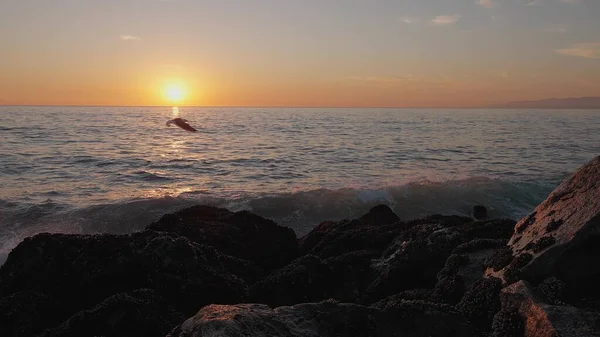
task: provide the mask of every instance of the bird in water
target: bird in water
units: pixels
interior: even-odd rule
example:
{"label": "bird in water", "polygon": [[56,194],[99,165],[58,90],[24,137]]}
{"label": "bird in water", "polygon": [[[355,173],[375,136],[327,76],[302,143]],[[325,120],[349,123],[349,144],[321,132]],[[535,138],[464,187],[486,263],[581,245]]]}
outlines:
{"label": "bird in water", "polygon": [[184,119],[180,118],[176,118],[166,122],[166,124],[168,127],[174,124],[183,129],[187,131],[194,132],[198,131],[187,123],[188,121]]}

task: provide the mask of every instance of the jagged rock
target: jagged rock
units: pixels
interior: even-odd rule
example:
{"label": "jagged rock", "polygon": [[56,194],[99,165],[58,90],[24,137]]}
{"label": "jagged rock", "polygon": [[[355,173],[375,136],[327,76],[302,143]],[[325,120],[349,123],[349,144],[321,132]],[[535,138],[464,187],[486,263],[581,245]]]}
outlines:
{"label": "jagged rock", "polygon": [[490,334],[489,337],[523,337],[525,332],[523,319],[519,314],[518,310],[509,308],[510,309],[503,309],[497,313],[494,317]]}
{"label": "jagged rock", "polygon": [[388,206],[381,205],[373,208],[369,212],[358,219],[350,220],[346,220],[339,222],[325,222],[317,226],[308,234],[300,239],[300,251],[304,254],[312,254],[325,258],[345,254],[354,251],[368,250],[381,252],[394,238],[401,231],[406,228],[405,224],[399,222],[399,219]]}
{"label": "jagged rock", "polygon": [[597,261],[600,256],[600,157],[597,157],[585,165],[553,191],[545,201],[539,205],[531,215],[523,219],[516,225],[514,233],[508,244],[514,257],[521,258],[521,265],[517,268],[512,263],[498,271],[488,268],[486,275],[502,278],[508,285],[520,279],[526,280],[535,285],[552,276],[556,276],[564,283],[571,297],[600,299],[600,291],[597,286],[600,281],[600,265]]}
{"label": "jagged rock", "polygon": [[24,291],[11,294],[0,299],[0,336],[32,336],[42,331],[47,327],[60,323],[61,319],[64,314],[62,311],[62,304],[51,297],[38,292]]}
{"label": "jagged rock", "polygon": [[251,287],[251,298],[253,302],[267,304],[273,307],[311,302],[318,302],[331,298],[339,301],[357,303],[361,303],[364,291],[372,275],[371,261],[373,254],[367,251],[357,251],[324,260],[312,255],[305,256],[294,261],[284,268],[276,271]]}
{"label": "jagged rock", "polygon": [[276,271],[263,280],[255,284],[251,289],[251,297],[253,302],[270,304],[273,307],[320,301],[327,299],[335,285],[332,279],[332,271],[328,265],[322,260],[316,256],[308,255],[294,261],[283,269]]}
{"label": "jagged rock", "polygon": [[371,305],[374,307],[380,307],[380,308],[384,306],[388,303],[394,302],[411,301],[428,301],[432,302],[433,290],[429,289],[414,289],[410,290],[407,290],[385,298]]}
{"label": "jagged rock", "polygon": [[368,286],[373,279],[374,270],[372,266],[372,262],[378,255],[371,251],[355,251],[346,254],[326,259],[325,262],[331,268],[332,274],[331,278],[334,284],[333,289],[329,297],[341,302],[356,303],[364,303],[365,292]]}
{"label": "jagged rock", "polygon": [[461,301],[457,304],[457,308],[464,316],[468,318],[471,323],[483,330],[489,329],[496,313],[500,310],[501,306],[499,295],[501,288],[501,280],[494,278],[487,278],[476,282],[473,286],[464,296]]}
{"label": "jagged rock", "polygon": [[172,214],[165,215],[158,221],[151,224],[146,228],[151,230],[173,232],[186,237],[193,242],[209,245],[228,255],[251,261],[265,270],[273,270],[284,266],[297,257],[297,239],[292,229],[283,227],[270,220],[265,219],[250,212],[244,211],[234,213],[224,209],[201,205],[185,209]]}
{"label": "jagged rock", "polygon": [[246,293],[245,283],[222,268],[222,262],[211,247],[206,249],[176,234],[146,231],[129,235],[80,235],[42,234],[26,239],[10,253],[6,262],[0,269],[0,298],[19,292],[28,291],[41,293],[61,301],[64,315],[63,319],[79,311],[91,308],[113,294],[144,288],[153,289],[164,298],[176,304],[176,308],[187,315],[197,311],[202,305],[213,303],[238,303],[244,300]]}
{"label": "jagged rock", "polygon": [[483,220],[487,218],[487,209],[485,206],[481,205],[475,205],[473,209],[473,217],[478,220]]}
{"label": "jagged rock", "polygon": [[461,299],[464,293],[465,289],[469,289],[479,280],[484,276],[486,268],[486,263],[496,252],[498,247],[505,246],[506,239],[476,239],[467,243],[457,246],[447,260],[445,266],[437,275],[438,281],[434,289],[434,298],[446,303],[455,304]]}
{"label": "jagged rock", "polygon": [[442,308],[426,303],[402,303],[384,310],[352,304],[344,304],[331,301],[270,309],[267,305],[245,304],[231,306],[215,305],[204,307],[193,317],[174,329],[167,337],[193,337],[208,336],[217,337],[221,336],[234,337],[252,336],[305,337],[394,337],[403,336],[407,337],[426,336],[436,337],[447,336],[471,336],[471,331],[458,314],[451,313],[450,308]]}
{"label": "jagged rock", "polygon": [[[453,218],[449,221],[439,221],[448,219],[433,217],[429,223],[422,220],[418,220],[412,223],[410,227],[399,234],[392,245],[386,249],[381,258],[375,263],[376,277],[367,290],[367,303],[372,303],[378,300],[405,290],[417,288],[433,288],[438,281],[437,274],[443,268],[446,261],[456,247],[476,239],[506,240],[512,233],[514,222],[510,220],[494,220],[482,222],[476,222]],[[469,283],[473,283],[475,272],[469,269],[464,269]],[[485,257],[477,257],[477,261]]]}
{"label": "jagged rock", "polygon": [[544,303],[536,293],[534,289],[530,287],[528,283],[524,281],[519,281],[503,289],[501,293],[502,305],[504,310],[517,310],[524,319],[525,329],[524,337],[571,337],[600,336],[600,313],[582,310],[571,306],[557,306]]}
{"label": "jagged rock", "polygon": [[106,336],[132,337],[136,336],[159,337],[165,336],[173,327],[182,322],[185,318],[182,314],[173,309],[170,303],[166,302],[151,290],[138,290],[131,293],[122,293],[111,296],[92,309],[79,312],[57,327],[46,331],[37,337],[83,337]]}

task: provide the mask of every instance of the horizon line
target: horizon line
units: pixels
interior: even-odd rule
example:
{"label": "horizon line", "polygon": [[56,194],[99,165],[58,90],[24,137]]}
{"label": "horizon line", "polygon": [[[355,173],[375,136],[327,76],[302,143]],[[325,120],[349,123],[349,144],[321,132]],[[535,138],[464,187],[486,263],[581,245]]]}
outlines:
{"label": "horizon line", "polygon": [[600,110],[597,108],[573,107],[572,108],[558,107],[546,107],[542,108],[532,107],[510,107],[494,105],[490,106],[459,107],[453,106],[435,106],[427,107],[421,106],[417,107],[411,106],[308,106],[280,105],[282,106],[272,105],[267,106],[251,105],[246,106],[240,105],[213,105],[215,106],[207,105],[82,105],[66,104],[62,105],[58,104],[4,104],[0,103],[0,107],[95,107],[99,108],[103,107],[108,108],[193,108],[268,108],[274,109],[291,108],[318,109],[318,108],[339,109],[358,109],[362,108],[367,109],[454,109],[467,110],[480,109],[503,110]]}

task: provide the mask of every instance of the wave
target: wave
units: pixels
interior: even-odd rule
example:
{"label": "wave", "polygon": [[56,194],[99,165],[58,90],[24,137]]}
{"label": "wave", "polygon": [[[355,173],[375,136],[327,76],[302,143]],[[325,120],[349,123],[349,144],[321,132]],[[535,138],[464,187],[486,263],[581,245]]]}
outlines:
{"label": "wave", "polygon": [[452,214],[469,216],[474,205],[481,204],[487,206],[490,217],[519,219],[528,214],[552,191],[559,182],[553,181],[514,182],[483,178],[470,178],[463,180],[454,180],[442,182],[420,181],[377,189],[366,189],[344,188],[335,190],[323,189],[275,194],[252,195],[242,194],[227,198],[218,197],[202,191],[183,193],[176,197],[168,197],[126,200],[82,207],[56,203],[50,200],[40,204],[19,203],[8,200],[0,200],[0,264],[4,262],[9,251],[25,238],[42,232],[83,234],[106,233],[124,234],[141,230],[164,214],[169,213],[198,204],[227,208],[233,211],[249,210],[293,229],[300,236],[305,235],[318,223],[329,220],[334,221],[359,217],[372,207],[382,203],[390,206],[401,219],[408,220],[432,214]]}

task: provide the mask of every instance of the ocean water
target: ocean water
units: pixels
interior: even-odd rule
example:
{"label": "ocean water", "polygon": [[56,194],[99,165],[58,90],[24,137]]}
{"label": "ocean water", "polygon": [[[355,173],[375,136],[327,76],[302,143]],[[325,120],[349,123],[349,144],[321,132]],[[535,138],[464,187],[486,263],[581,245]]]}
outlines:
{"label": "ocean water", "polygon": [[[600,152],[600,110],[509,110],[282,108],[54,107],[6,107],[0,107],[0,264],[12,248],[25,237],[43,232],[86,233],[126,233],[142,229],[163,214],[196,204],[208,204],[236,210],[248,209],[292,228],[301,236],[322,221],[356,217],[379,203],[389,204],[401,218],[408,219],[434,213],[469,215],[474,204],[487,205],[491,216],[518,219],[528,213],[565,178]],[[192,134],[176,127],[166,127],[165,121],[178,116],[186,119],[200,131]]]}

